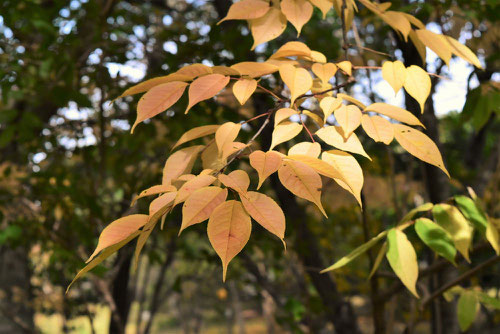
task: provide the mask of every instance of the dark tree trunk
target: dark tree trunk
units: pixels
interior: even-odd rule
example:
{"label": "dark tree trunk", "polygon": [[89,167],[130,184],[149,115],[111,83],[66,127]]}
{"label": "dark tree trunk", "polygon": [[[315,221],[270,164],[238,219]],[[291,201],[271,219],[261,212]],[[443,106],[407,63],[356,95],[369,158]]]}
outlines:
{"label": "dark tree trunk", "polygon": [[120,323],[117,323],[118,319],[112,316],[109,329],[110,333],[115,333],[120,334],[124,333],[125,326],[126,326],[131,303],[131,301],[128,284],[130,277],[130,269],[132,257],[130,252],[126,246],[125,248],[120,251],[117,261],[119,266],[117,274],[112,283],[112,297],[116,306],[116,311],[119,316]]}

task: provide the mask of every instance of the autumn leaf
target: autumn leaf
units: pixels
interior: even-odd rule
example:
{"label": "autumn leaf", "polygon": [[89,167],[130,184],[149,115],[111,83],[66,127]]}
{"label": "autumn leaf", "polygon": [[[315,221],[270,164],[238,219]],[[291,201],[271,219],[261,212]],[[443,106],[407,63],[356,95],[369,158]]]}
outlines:
{"label": "autumn leaf", "polygon": [[171,181],[177,178],[183,174],[189,173],[195,161],[197,156],[200,151],[204,146],[198,145],[181,149],[173,153],[167,160],[163,169],[163,175],[162,184],[167,185],[171,183]]}
{"label": "autumn leaf", "polygon": [[251,50],[254,50],[258,45],[269,41],[277,37],[282,34],[286,27],[287,23],[286,17],[282,13],[279,9],[272,7],[265,15],[259,18],[255,19],[249,20],[250,29],[254,40]]}
{"label": "autumn leaf", "polygon": [[290,140],[299,134],[302,130],[302,125],[294,122],[288,121],[284,121],[276,126],[273,131],[272,136],[272,142],[270,148],[271,151],[277,145]]}
{"label": "autumn leaf", "polygon": [[452,55],[451,50],[451,45],[446,39],[443,35],[437,34],[425,29],[416,30],[416,34],[421,41],[428,47],[433,51],[448,65]]}
{"label": "autumn leaf", "polygon": [[326,218],[327,216],[321,203],[321,195],[322,183],[321,178],[316,171],[307,165],[299,161],[285,161],[278,171],[279,178],[284,187],[286,188],[295,195],[315,203]]}
{"label": "autumn leaf", "polygon": [[418,264],[415,251],[412,245],[408,240],[405,234],[401,231],[397,229],[390,229],[387,235],[388,247],[386,255],[387,258],[391,267],[402,282],[412,294],[419,298],[419,296],[416,290],[416,284],[418,277]]}
{"label": "autumn leaf", "polygon": [[331,150],[322,153],[322,160],[331,165],[334,166],[336,171],[341,174],[341,177],[334,179],[340,186],[350,192],[356,199],[362,208],[361,193],[364,181],[362,169],[356,159],[348,153],[338,150]]}
{"label": "autumn leaf", "polygon": [[352,76],[352,65],[350,61],[343,61],[338,63],[337,62],[336,66],[349,76]]}
{"label": "autumn leaf", "polygon": [[234,84],[232,89],[234,95],[238,101],[243,106],[246,102],[251,96],[255,91],[257,87],[257,81],[253,79],[240,79]]}
{"label": "autumn leaf", "polygon": [[288,155],[305,155],[310,156],[314,158],[318,158],[321,153],[321,146],[319,143],[315,142],[316,143],[308,142],[301,142],[291,147],[288,152]]}
{"label": "autumn leaf", "polygon": [[287,120],[292,116],[294,115],[298,115],[298,113],[296,110],[289,108],[282,108],[277,111],[276,112],[274,116],[274,122],[275,126],[276,126],[282,122],[282,121]]}
{"label": "autumn leaf", "polygon": [[227,187],[233,189],[242,194],[246,193],[250,184],[250,180],[248,175],[245,171],[241,170],[235,170],[228,174],[219,174],[218,177],[222,184]]}
{"label": "autumn leaf", "polygon": [[284,240],[285,228],[286,227],[284,214],[282,210],[274,200],[264,194],[256,192],[248,192],[244,195],[240,193],[240,199],[245,209],[253,219],[270,232],[278,237],[286,248],[286,245]]}
{"label": "autumn leaf", "polygon": [[389,117],[395,120],[405,123],[409,125],[416,125],[424,127],[424,125],[410,112],[404,109],[391,105],[384,103],[375,103],[368,106],[364,109],[365,112],[372,111]]}
{"label": "autumn leaf", "polygon": [[175,144],[172,148],[171,150],[173,150],[177,147],[187,142],[206,136],[215,133],[216,131],[220,126],[221,125],[204,125],[206,126],[201,126],[193,128],[184,133]]}
{"label": "autumn leaf", "polygon": [[213,97],[223,89],[229,82],[230,78],[226,76],[219,74],[211,74],[198,78],[191,83],[188,93],[189,97],[189,104],[185,111],[186,115],[190,109],[196,104],[204,100],[209,99]]}
{"label": "autumn leaf", "polygon": [[355,133],[352,133],[346,140],[342,129],[343,128],[336,126],[328,126],[322,128],[316,132],[316,135],[326,143],[332,146],[342,150],[362,155],[371,160],[371,159],[364,150],[362,145]]}
{"label": "autumn leaf", "polygon": [[443,36],[447,42],[451,45],[451,52],[457,56],[460,57],[475,66],[480,69],[482,69],[481,63],[477,57],[469,48],[450,36]]}
{"label": "autumn leaf", "polygon": [[195,78],[213,73],[212,68],[203,64],[195,63],[196,64],[191,64],[183,67],[176,72],[176,74],[178,74],[188,76],[192,79],[191,80]]}
{"label": "autumn leaf", "polygon": [[414,98],[419,104],[421,108],[421,111],[423,114],[424,110],[425,103],[430,93],[431,89],[431,81],[429,75],[422,68],[412,65],[406,69],[406,75],[405,80],[404,87],[408,94]]}
{"label": "autumn leaf", "polygon": [[332,165],[324,161],[314,157],[307,155],[296,154],[287,156],[287,159],[298,161],[304,163],[315,170],[315,171],[324,176],[334,179],[338,178],[342,179],[343,177],[336,168]]}
{"label": "autumn leaf", "polygon": [[279,67],[275,65],[269,63],[253,62],[241,62],[230,66],[234,69],[238,71],[241,75],[246,76],[253,78],[260,77],[274,73],[278,71]]}
{"label": "autumn leaf", "polygon": [[394,138],[394,130],[392,124],[387,120],[379,116],[371,116],[364,114],[361,119],[361,124],[363,129],[369,137],[370,137],[376,142],[382,142],[387,145],[391,143]]}
{"label": "autumn leaf", "polygon": [[295,41],[290,41],[281,46],[270,58],[271,59],[290,57],[311,57],[311,51],[309,47],[305,44],[301,42]]}
{"label": "autumn leaf", "polygon": [[280,154],[276,152],[271,151],[265,152],[259,150],[253,152],[249,155],[250,165],[257,171],[259,178],[257,189],[259,189],[264,181],[272,174],[278,170],[281,166],[282,162],[282,158]]}
{"label": "autumn leaf", "polygon": [[330,79],[334,76],[337,71],[337,67],[335,64],[331,63],[322,64],[318,63],[314,63],[311,68],[313,72],[323,83],[328,83]]}
{"label": "autumn leaf", "polygon": [[226,146],[232,144],[238,135],[241,128],[241,124],[237,124],[232,122],[227,122],[222,125],[218,129],[215,134],[215,139],[218,151],[220,156],[222,156]]}
{"label": "autumn leaf", "polygon": [[362,114],[360,109],[356,106],[352,105],[347,106],[343,105],[338,109],[334,111],[335,118],[343,130],[343,135],[347,138],[352,134],[354,130],[358,128],[361,123],[361,118]]}
{"label": "autumn leaf", "polygon": [[407,38],[411,30],[411,25],[410,23],[403,13],[399,12],[391,11],[387,11],[378,15],[390,26],[395,30],[400,32],[403,36],[405,41],[407,41]]}
{"label": "autumn leaf", "polygon": [[172,106],[179,100],[188,84],[184,82],[176,81],[158,85],[149,90],[147,93],[142,96],[138,103],[137,110],[137,118],[132,127],[131,132],[132,133],[137,125],[141,122],[154,116],[164,111]]}
{"label": "autumn leaf", "polygon": [[207,227],[207,232],[209,240],[212,246],[221,259],[223,267],[223,282],[226,278],[227,267],[229,263],[244,247],[250,238],[251,230],[251,219],[242,206],[240,201],[231,200],[221,204],[214,210],[210,216]]}
{"label": "autumn leaf", "polygon": [[156,185],[144,190],[132,200],[131,206],[134,206],[137,200],[144,197],[155,195],[168,192],[174,192],[178,190],[173,186],[168,184],[166,185],[161,184],[163,185]]}
{"label": "autumn leaf", "polygon": [[293,106],[296,98],[305,93],[309,91],[312,86],[313,81],[311,76],[307,70],[303,68],[298,68],[292,65],[284,65],[279,68],[279,72],[281,77],[283,81],[288,87],[291,93],[290,105]]}
{"label": "autumn leaf", "polygon": [[327,118],[336,110],[342,105],[342,98],[326,97],[322,99],[320,103],[320,107],[323,112],[324,116],[324,122],[326,123]]}
{"label": "autumn leaf", "polygon": [[168,75],[154,78],[144,81],[131,87],[126,90],[118,97],[114,100],[128,96],[137,94],[149,91],[152,88],[161,84],[177,81],[187,81],[192,80],[190,76],[174,73]]}
{"label": "autumn leaf", "polygon": [[138,214],[134,214],[116,220],[109,224],[100,234],[98,244],[96,248],[93,253],[85,263],[89,263],[99,252],[108,247],[118,243],[126,239],[134,233],[138,231],[141,227],[145,225],[148,219],[148,215]]}
{"label": "autumn leaf", "polygon": [[423,133],[417,130],[402,124],[393,124],[395,138],[402,147],[411,154],[421,160],[438,167],[449,177],[450,176],[446,168],[445,168],[443,160],[438,148],[434,142],[427,136]]}
{"label": "autumn leaf", "polygon": [[216,177],[206,174],[202,174],[204,175],[199,175],[189,180],[179,188],[173,207],[180,203],[184,202],[193,192],[197,190],[208,186],[215,182]]}
{"label": "autumn leaf", "polygon": [[174,201],[176,197],[177,193],[172,191],[171,193],[167,193],[160,196],[155,199],[150,203],[149,210],[149,214],[148,221],[156,221],[158,220],[172,209]]}
{"label": "autumn leaf", "polygon": [[396,94],[402,88],[405,81],[406,73],[406,69],[403,63],[399,60],[394,62],[388,61],[384,62],[382,66],[382,75],[383,79],[389,83],[393,89]]}
{"label": "autumn leaf", "polygon": [[281,0],[281,11],[297,30],[297,36],[299,36],[303,25],[309,21],[312,15],[313,11],[313,6],[306,0]]}
{"label": "autumn leaf", "polygon": [[336,98],[340,98],[344,100],[352,103],[358,106],[359,108],[363,109],[367,108],[366,107],[362,102],[355,98],[349,95],[341,93],[338,93]]}
{"label": "autumn leaf", "polygon": [[332,9],[333,5],[331,1],[327,0],[310,0],[311,3],[315,6],[320,9],[323,15],[323,19],[325,19],[328,12]]}
{"label": "autumn leaf", "polygon": [[231,5],[226,16],[221,20],[217,24],[217,25],[227,20],[244,20],[255,19],[263,16],[269,11],[270,7],[268,2],[260,0],[241,0]]}

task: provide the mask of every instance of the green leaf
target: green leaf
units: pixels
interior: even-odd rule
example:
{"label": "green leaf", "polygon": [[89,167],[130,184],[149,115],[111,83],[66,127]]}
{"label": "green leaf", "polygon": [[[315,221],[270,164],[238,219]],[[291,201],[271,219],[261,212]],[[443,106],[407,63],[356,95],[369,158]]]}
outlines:
{"label": "green leaf", "polygon": [[415,227],[417,234],[422,241],[429,247],[438,254],[451,262],[455,264],[456,249],[454,245],[450,235],[440,226],[429,219],[425,218],[420,218],[416,220]]}
{"label": "green leaf", "polygon": [[412,245],[408,240],[406,236],[403,232],[396,229],[390,229],[387,236],[388,246],[386,256],[393,270],[407,288],[418,298],[419,296],[416,290],[416,284],[418,277],[418,264],[415,251]]}
{"label": "green leaf", "polygon": [[425,203],[415,208],[410,211],[400,220],[399,224],[412,220],[417,213],[424,212],[431,210],[433,208],[433,204],[431,203]]}
{"label": "green leaf", "polygon": [[477,296],[480,302],[484,305],[492,307],[496,309],[500,310],[500,299],[492,297],[487,294],[483,292],[477,292]]}
{"label": "green leaf", "polygon": [[474,321],[477,315],[479,308],[479,303],[478,298],[475,292],[467,290],[464,290],[460,296],[457,307],[457,312],[460,329],[463,331],[467,330]]}
{"label": "green leaf", "polygon": [[457,208],[448,204],[438,204],[433,207],[432,211],[436,222],[449,233],[454,243],[456,248],[464,257],[470,263],[469,253],[469,249],[471,245],[473,233],[473,228]]}
{"label": "green leaf", "polygon": [[472,199],[464,195],[454,196],[455,201],[457,204],[460,210],[467,219],[472,222],[477,229],[484,235],[486,231],[488,223],[486,215],[484,213],[478,205]]}
{"label": "green leaf", "polygon": [[373,266],[369,275],[368,278],[369,280],[374,275],[381,263],[381,262],[383,259],[387,249],[387,242],[384,242],[381,247],[374,262]]}
{"label": "green leaf", "polygon": [[358,247],[347,255],[343,257],[335,263],[327,268],[320,272],[323,273],[341,268],[342,267],[349,263],[360,255],[362,254],[372,247],[380,240],[386,236],[387,232],[388,231],[384,231],[379,234],[364,244]]}

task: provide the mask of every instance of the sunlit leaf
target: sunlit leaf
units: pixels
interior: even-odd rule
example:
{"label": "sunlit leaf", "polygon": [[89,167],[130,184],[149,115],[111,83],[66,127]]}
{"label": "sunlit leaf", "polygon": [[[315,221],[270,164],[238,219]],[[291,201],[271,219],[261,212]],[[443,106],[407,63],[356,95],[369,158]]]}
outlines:
{"label": "sunlit leaf", "polygon": [[320,9],[323,15],[323,18],[324,20],[328,12],[332,9],[333,5],[331,1],[327,0],[310,0],[310,1],[312,4]]}
{"label": "sunlit leaf", "polygon": [[310,156],[314,158],[318,158],[321,152],[321,146],[319,143],[315,142],[316,143],[308,142],[301,142],[291,147],[288,152],[288,155],[305,155]]}
{"label": "sunlit leaf", "polygon": [[290,108],[282,108],[275,112],[274,121],[275,126],[281,123],[282,121],[287,120],[293,115],[297,115],[299,113],[295,110]]}
{"label": "sunlit leaf", "polygon": [[222,156],[226,146],[232,144],[238,135],[241,128],[241,124],[237,124],[232,122],[227,122],[222,125],[217,130],[215,134],[215,139],[218,151],[220,156]]}
{"label": "sunlit leaf", "polygon": [[421,111],[423,114],[424,110],[425,103],[431,91],[431,81],[429,75],[422,68],[412,65],[406,69],[406,75],[405,80],[404,87],[408,94],[414,98],[419,104],[421,108]]}
{"label": "sunlit leaf", "polygon": [[456,249],[450,235],[444,229],[434,222],[429,219],[425,218],[418,218],[415,223],[415,229],[420,239],[429,247],[438,254],[442,256],[451,262],[455,264]]}
{"label": "sunlit leaf", "polygon": [[416,33],[419,39],[428,47],[433,51],[448,65],[452,55],[451,50],[451,45],[446,39],[444,35],[438,34],[425,29],[417,29]]}
{"label": "sunlit leaf", "polygon": [[349,152],[359,154],[371,160],[371,159],[365,151],[361,143],[355,133],[352,133],[346,140],[342,129],[343,128],[336,126],[328,126],[322,128],[315,133],[321,139],[327,144],[339,149]]}
{"label": "sunlit leaf", "polygon": [[255,151],[249,155],[250,165],[257,171],[259,178],[259,182],[257,188],[258,190],[264,181],[272,174],[280,168],[282,163],[282,159],[281,155],[276,152],[271,151],[267,152],[259,151]]}
{"label": "sunlit leaf", "polygon": [[335,181],[343,188],[350,192],[362,207],[361,196],[361,191],[363,186],[364,180],[362,169],[356,159],[351,155],[349,153],[338,150],[331,150],[322,153],[322,160],[335,167],[335,169],[343,176],[340,178],[335,178]]}
{"label": "sunlit leaf", "polygon": [[156,185],[144,190],[137,196],[132,200],[131,206],[133,206],[138,199],[145,197],[159,194],[169,192],[173,192],[178,190],[173,186],[168,184],[166,185]]}
{"label": "sunlit leaf", "polygon": [[302,125],[294,122],[288,121],[284,121],[277,125],[274,129],[272,135],[272,141],[270,149],[271,150],[276,146],[281,143],[286,142],[290,140],[299,134],[302,130]]}
{"label": "sunlit leaf", "polygon": [[391,105],[384,103],[375,103],[366,107],[364,111],[366,112],[371,111],[387,116],[395,120],[405,123],[409,125],[416,125],[424,127],[422,123],[410,112],[404,109]]}
{"label": "sunlit leaf", "polygon": [[215,208],[226,200],[228,192],[227,189],[223,189],[219,187],[211,186],[209,187],[205,187],[197,190],[190,195],[185,202],[182,208],[182,221],[179,234],[186,228],[192,225],[202,222],[210,217],[211,214]]}
{"label": "sunlit leaf", "polygon": [[213,183],[216,179],[214,176],[205,174],[203,175],[198,175],[184,183],[179,189],[173,206],[175,206],[180,203],[184,202],[193,192],[201,188],[207,187]]}
{"label": "sunlit leaf", "polygon": [[282,34],[286,27],[287,23],[286,17],[283,14],[279,9],[272,7],[265,15],[259,18],[255,19],[249,20],[250,29],[254,40],[251,50],[254,50],[258,45],[269,41],[277,37]]}
{"label": "sunlit leaf", "polygon": [[371,116],[364,114],[361,119],[361,124],[363,129],[367,135],[377,142],[382,142],[387,145],[391,143],[394,138],[394,131],[393,127],[391,123],[385,119],[379,116]]}
{"label": "sunlit leaf", "polygon": [[187,81],[192,80],[190,76],[174,73],[168,75],[154,78],[144,81],[131,87],[126,90],[118,97],[116,99],[149,91],[149,90],[158,85],[170,82],[179,81]]}
{"label": "sunlit leaf", "polygon": [[297,34],[299,37],[303,25],[309,21],[312,15],[313,11],[313,7],[309,1],[305,0],[282,0],[280,4],[281,4],[281,11],[297,30]]}
{"label": "sunlit leaf", "polygon": [[171,154],[167,160],[163,169],[163,175],[162,184],[167,185],[173,180],[179,177],[179,176],[190,172],[200,150],[205,146],[199,145],[181,149]]}
{"label": "sunlit leaf", "polygon": [[244,20],[255,19],[263,16],[269,11],[270,7],[268,2],[260,0],[241,0],[231,5],[226,16],[216,24],[219,24],[227,20]]}
{"label": "sunlit leaf", "polygon": [[357,106],[351,105],[346,106],[342,105],[338,109],[334,111],[335,118],[343,130],[343,134],[347,139],[351,135],[354,130],[358,128],[361,123],[361,118],[362,114],[360,110]]}
{"label": "sunlit leaf", "polygon": [[257,87],[257,81],[253,79],[241,79],[237,81],[236,81],[232,88],[233,92],[234,95],[241,105],[244,105],[246,102],[251,96],[255,91]]}
{"label": "sunlit leaf", "polygon": [[388,247],[386,255],[390,265],[393,270],[410,292],[418,298],[419,296],[416,290],[416,284],[418,277],[418,264],[415,251],[412,245],[408,240],[405,234],[401,231],[397,229],[390,229],[387,235]]}
{"label": "sunlit leaf", "polygon": [[294,106],[294,101],[301,95],[309,91],[312,86],[313,81],[311,76],[307,70],[303,68],[298,68],[292,65],[284,65],[279,68],[279,72],[281,77],[283,81],[288,87],[291,93],[290,105]]}
{"label": "sunlit leaf", "polygon": [[212,68],[203,64],[196,63],[194,64],[187,65],[179,69],[176,73],[177,74],[188,76],[192,79],[209,74],[213,74]]}
{"label": "sunlit leaf", "polygon": [[298,57],[302,56],[303,57],[311,57],[311,51],[309,47],[305,44],[301,42],[295,41],[290,41],[281,46],[270,58],[271,59],[290,57],[294,57],[294,56]]}
{"label": "sunlit leaf", "polygon": [[393,62],[389,61],[385,61],[382,66],[382,76],[391,86],[396,94],[402,88],[405,81],[406,73],[406,69],[404,65],[401,61],[395,61]]}
{"label": "sunlit leaf", "polygon": [[177,147],[183,144],[192,140],[196,139],[215,133],[216,131],[220,126],[221,125],[204,125],[206,126],[201,126],[193,128],[184,133],[175,144],[172,148],[171,150],[173,150]]}
{"label": "sunlit leaf", "polygon": [[337,71],[337,67],[335,64],[331,63],[322,64],[318,63],[314,63],[311,68],[313,72],[323,83],[327,83],[334,76]]}
{"label": "sunlit leaf", "polygon": [[320,108],[322,109],[324,116],[324,120],[326,123],[327,118],[336,110],[342,105],[342,98],[326,97],[321,100],[320,104]]}
{"label": "sunlit leaf", "polygon": [[219,74],[211,74],[198,78],[191,83],[188,93],[189,97],[189,103],[187,107],[185,113],[186,113],[196,104],[204,100],[209,99],[213,97],[223,89],[229,82],[230,78],[226,76]]}
{"label": "sunlit leaf", "polygon": [[271,74],[278,71],[278,66],[269,63],[249,62],[241,62],[230,66],[234,69],[241,73],[241,75],[248,76],[254,78],[263,76]]}

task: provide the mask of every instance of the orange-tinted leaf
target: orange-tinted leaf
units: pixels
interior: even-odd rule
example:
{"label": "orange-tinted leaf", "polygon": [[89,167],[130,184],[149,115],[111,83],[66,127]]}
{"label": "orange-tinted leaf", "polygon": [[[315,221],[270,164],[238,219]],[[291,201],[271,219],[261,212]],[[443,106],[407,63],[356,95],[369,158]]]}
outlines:
{"label": "orange-tinted leaf", "polygon": [[249,20],[250,29],[254,40],[251,50],[255,49],[257,45],[267,42],[279,36],[285,30],[287,22],[285,17],[279,9],[272,7],[265,15],[257,19]]}
{"label": "orange-tinted leaf", "polygon": [[288,154],[289,155],[305,155],[310,156],[317,159],[321,152],[321,146],[319,143],[315,142],[316,143],[308,142],[302,142],[295,145],[289,149]]}
{"label": "orange-tinted leaf", "polygon": [[178,70],[176,73],[177,74],[188,76],[192,79],[191,80],[197,77],[205,75],[210,74],[212,73],[212,69],[209,67],[205,65],[201,64],[192,64],[185,66]]}
{"label": "orange-tinted leaf", "polygon": [[220,126],[221,125],[206,125],[204,126],[200,126],[189,130],[182,135],[172,148],[171,150],[173,150],[177,147],[183,144],[192,140],[206,136],[215,133],[216,131]]}
{"label": "orange-tinted leaf", "polygon": [[280,108],[275,114],[274,118],[275,126],[282,122],[282,121],[287,120],[293,115],[297,115],[299,113],[295,110],[290,108]]}
{"label": "orange-tinted leaf", "polygon": [[133,206],[138,199],[148,196],[150,196],[158,194],[177,191],[177,190],[174,186],[170,185],[156,185],[144,190],[137,196],[132,200],[131,206]]}
{"label": "orange-tinted leaf", "polygon": [[148,221],[158,221],[160,218],[162,216],[169,212],[172,208],[175,199],[177,194],[176,192],[171,192],[160,196],[151,202],[149,208],[149,216]]}
{"label": "orange-tinted leaf", "polygon": [[321,100],[320,104],[320,108],[322,109],[324,116],[324,120],[326,123],[327,118],[336,110],[342,105],[342,98],[326,97]]}
{"label": "orange-tinted leaf", "polygon": [[312,4],[320,9],[323,15],[323,19],[325,19],[326,16],[330,9],[332,9],[333,5],[331,1],[327,0],[310,0],[310,1]]}
{"label": "orange-tinted leaf", "polygon": [[220,126],[220,128],[216,131],[215,138],[217,148],[219,152],[219,156],[222,156],[225,146],[232,143],[238,135],[241,128],[241,124],[237,124],[232,122],[227,122]]}
{"label": "orange-tinted leaf", "polygon": [[327,216],[321,203],[321,195],[322,183],[321,178],[317,172],[307,165],[299,161],[285,161],[278,171],[279,178],[284,187],[286,188],[295,195],[315,203],[326,218]]}
{"label": "orange-tinted leaf", "polygon": [[282,163],[282,159],[281,155],[276,152],[271,151],[267,152],[259,151],[255,151],[249,155],[250,165],[257,171],[259,178],[259,182],[257,188],[258,190],[264,181],[272,174],[280,168]]}
{"label": "orange-tinted leaf", "polygon": [[211,74],[198,78],[191,83],[188,93],[189,97],[189,103],[187,108],[185,112],[186,113],[196,104],[204,100],[209,99],[213,97],[223,89],[229,82],[230,78],[226,76],[219,74]]}
{"label": "orange-tinted leaf", "polygon": [[379,116],[370,116],[366,114],[362,116],[361,124],[363,128],[367,135],[371,137],[374,141],[378,142],[382,142],[387,145],[391,143],[394,137],[394,131],[391,123],[387,120]]}
{"label": "orange-tinted leaf", "polygon": [[287,141],[293,138],[299,134],[302,130],[302,125],[294,122],[288,121],[284,121],[277,125],[274,129],[272,135],[272,141],[270,149],[272,149],[279,144]]}
{"label": "orange-tinted leaf", "polygon": [[161,84],[176,81],[187,81],[192,80],[190,76],[183,75],[174,73],[168,75],[154,78],[144,81],[131,87],[126,90],[118,97],[116,99],[122,98],[128,96],[146,92],[152,88]]}
{"label": "orange-tinted leaf", "polygon": [[309,47],[305,44],[301,42],[296,41],[292,41],[286,43],[277,50],[270,58],[271,59],[290,57],[311,57],[311,51]]}
{"label": "orange-tinted leaf", "polygon": [[245,171],[241,170],[236,170],[228,174],[219,174],[218,177],[222,184],[227,187],[235,190],[240,193],[246,193],[250,184],[250,180],[248,175]]}
{"label": "orange-tinted leaf", "polygon": [[193,192],[201,188],[206,187],[212,184],[216,179],[214,176],[205,174],[203,175],[199,175],[188,181],[182,185],[179,190],[175,199],[174,206],[185,201]]}
{"label": "orange-tinted leaf", "polygon": [[304,24],[308,22],[312,16],[313,10],[313,6],[306,0],[281,0],[281,10],[286,17],[288,21],[290,21],[297,31],[297,35],[300,35],[301,30]]}
{"label": "orange-tinted leaf", "polygon": [[270,7],[268,2],[260,0],[241,0],[231,5],[226,16],[216,24],[219,24],[227,20],[244,20],[255,19],[263,16],[269,11]]}
{"label": "orange-tinted leaf", "polygon": [[246,102],[251,96],[255,91],[257,87],[257,81],[253,79],[240,79],[234,84],[232,89],[234,95],[241,105],[244,105]]}
{"label": "orange-tinted leaf", "polygon": [[342,70],[345,73],[349,76],[352,76],[352,65],[350,61],[343,61],[336,64],[336,66]]}
{"label": "orange-tinted leaf", "polygon": [[248,192],[244,195],[240,194],[241,201],[245,209],[253,219],[270,232],[278,237],[283,243],[285,246],[284,237],[286,225],[284,213],[275,201],[266,195],[256,192]]}
{"label": "orange-tinted leaf", "polygon": [[342,150],[362,155],[371,160],[371,159],[364,150],[362,145],[355,133],[352,133],[346,140],[342,128],[337,126],[328,126],[322,128],[316,132],[316,135],[326,143],[332,146]]}
{"label": "orange-tinted leaf", "polygon": [[301,95],[309,91],[312,86],[313,82],[311,76],[307,70],[303,68],[298,68],[292,65],[284,65],[279,68],[279,72],[281,77],[283,81],[288,87],[291,93],[291,99],[290,104],[293,106],[295,99]]}
{"label": "orange-tinted leaf", "polygon": [[182,175],[190,172],[194,163],[199,152],[204,146],[199,145],[181,149],[173,153],[167,160],[163,169],[163,175],[162,184],[166,185],[171,183],[171,181],[177,178]]}
{"label": "orange-tinted leaf", "polygon": [[158,85],[149,90],[147,93],[142,96],[138,103],[137,110],[137,118],[131,129],[132,134],[137,125],[141,122],[154,116],[164,111],[172,106],[179,100],[188,84],[184,82],[175,81]]}
{"label": "orange-tinted leaf", "polygon": [[126,239],[138,230],[147,223],[148,217],[147,215],[139,214],[134,214],[119,219],[114,221],[107,226],[101,233],[99,239],[97,247],[93,253],[85,263],[89,263],[99,252],[108,247],[117,244],[122,241]]}
{"label": "orange-tinted leaf", "polygon": [[248,215],[239,201],[231,200],[221,204],[214,210],[210,216],[207,227],[207,232],[209,240],[212,246],[221,259],[223,267],[223,281],[225,281],[228,263],[244,248],[250,237],[251,231],[251,220],[249,215]]}
{"label": "orange-tinted leaf", "polygon": [[210,217],[211,214],[215,208],[226,200],[228,192],[227,189],[223,189],[219,187],[211,186],[209,187],[201,188],[192,193],[185,202],[182,209],[182,222],[179,234],[186,228],[192,225],[202,222]]}
{"label": "orange-tinted leaf", "polygon": [[234,69],[241,73],[241,75],[248,76],[254,78],[263,76],[271,74],[278,71],[278,66],[269,63],[249,62],[241,62],[230,66]]}
{"label": "orange-tinted leaf", "polygon": [[312,157],[307,155],[300,155],[296,154],[294,155],[290,155],[286,158],[302,162],[306,164],[320,174],[327,177],[334,179],[343,179],[343,175],[332,165],[317,158]]}

